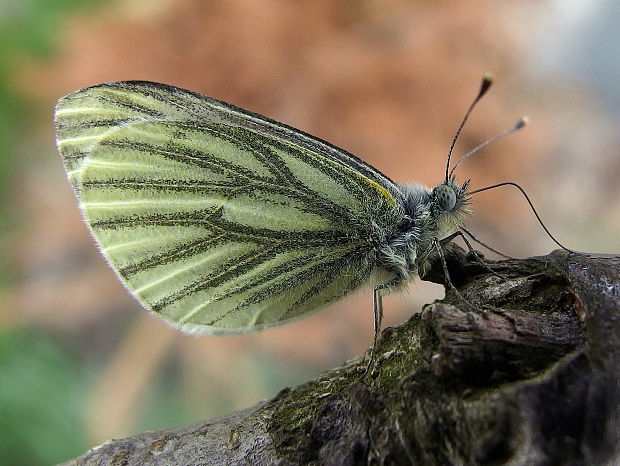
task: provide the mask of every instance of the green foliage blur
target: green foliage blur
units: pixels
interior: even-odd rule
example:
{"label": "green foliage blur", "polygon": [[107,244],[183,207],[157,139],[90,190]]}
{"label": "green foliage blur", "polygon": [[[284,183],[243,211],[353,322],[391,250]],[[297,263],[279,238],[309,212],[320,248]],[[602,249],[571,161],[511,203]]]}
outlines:
{"label": "green foliage blur", "polygon": [[[55,49],[56,32],[66,12],[74,10],[78,7],[82,9],[105,3],[100,0],[34,0],[22,2],[0,2],[0,155],[0,197],[3,201],[0,205],[0,218],[7,220],[0,223],[0,237],[12,226],[11,219],[6,216],[6,199],[9,174],[13,166],[13,150],[17,137],[26,130],[23,126],[28,104],[13,94],[10,84],[12,71],[21,57],[34,56],[42,58],[51,56]],[[10,276],[5,268],[0,265],[0,286],[6,283]],[[0,264],[6,264],[4,251],[0,251]]]}
{"label": "green foliage blur", "polygon": [[0,463],[4,465],[29,465],[58,463],[78,454],[87,448],[79,407],[87,384],[84,372],[80,370],[75,360],[60,343],[39,331],[21,330],[0,333],[0,372],[2,379],[0,386]]}
{"label": "green foliage blur", "polygon": [[[84,427],[79,410],[81,396],[85,393],[87,378],[68,349],[52,338],[37,330],[4,330],[0,328],[0,465],[33,465],[58,463],[78,454],[88,448],[84,433]],[[8,266],[5,236],[16,226],[16,220],[12,218],[7,198],[10,174],[16,163],[15,147],[18,138],[28,133],[26,118],[31,102],[25,102],[12,92],[10,82],[13,70],[21,58],[31,56],[46,58],[53,54],[55,47],[54,39],[61,20],[68,11],[92,6],[103,2],[99,0],[34,0],[22,2],[0,2],[0,200],[0,239],[0,292],[14,280]]]}

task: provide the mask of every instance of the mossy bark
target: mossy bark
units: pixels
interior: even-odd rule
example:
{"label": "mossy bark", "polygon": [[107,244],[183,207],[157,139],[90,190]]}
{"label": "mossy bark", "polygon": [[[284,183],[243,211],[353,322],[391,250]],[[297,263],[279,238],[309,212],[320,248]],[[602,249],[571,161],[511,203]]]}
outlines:
{"label": "mossy bark", "polygon": [[[231,415],[185,427],[150,432],[100,445],[67,464],[206,464],[304,465],[308,464],[487,465],[617,464],[620,460],[620,256],[598,256],[555,251],[547,256],[489,263],[495,276],[457,247],[447,255],[450,276],[461,297],[448,290],[446,299],[426,306],[401,326],[384,329],[374,364],[363,378],[367,359],[361,357],[293,389],[283,389],[275,398]],[[441,267],[434,267],[425,279],[443,282]]]}

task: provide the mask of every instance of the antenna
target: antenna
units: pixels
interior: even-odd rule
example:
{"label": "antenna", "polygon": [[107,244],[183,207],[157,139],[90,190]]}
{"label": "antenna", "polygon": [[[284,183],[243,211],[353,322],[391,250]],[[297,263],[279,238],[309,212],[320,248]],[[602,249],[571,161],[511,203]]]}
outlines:
{"label": "antenna", "polygon": [[448,153],[446,168],[446,176],[445,181],[448,182],[449,176],[449,170],[451,155],[453,151],[459,136],[465,124],[473,110],[476,105],[480,100],[486,93],[490,87],[494,80],[494,75],[490,72],[486,72],[483,76],[479,92],[469,107],[460,125],[459,126],[453,139]]}
{"label": "antenna", "polygon": [[521,191],[527,201],[538,221],[544,230],[553,241],[559,246],[563,249],[569,252],[576,253],[577,251],[572,250],[564,246],[551,234],[542,221],[533,204],[527,194],[522,187],[517,184],[513,182],[504,182],[500,183],[475,190],[468,193],[469,195],[482,192],[488,190],[503,186],[509,185],[515,187]]}
{"label": "antenna", "polygon": [[506,136],[523,128],[529,121],[527,117],[522,117],[513,127],[503,131],[496,135],[488,139],[461,157],[457,162],[450,172],[449,174],[450,178],[459,165],[467,158],[477,152],[484,147],[489,144],[502,137]]}

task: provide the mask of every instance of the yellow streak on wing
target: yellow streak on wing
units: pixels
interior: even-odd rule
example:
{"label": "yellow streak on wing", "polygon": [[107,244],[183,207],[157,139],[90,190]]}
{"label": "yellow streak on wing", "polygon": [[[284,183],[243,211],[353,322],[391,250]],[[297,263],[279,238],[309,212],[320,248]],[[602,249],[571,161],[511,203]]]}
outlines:
{"label": "yellow streak on wing", "polygon": [[388,190],[376,182],[368,178],[362,174],[343,165],[342,164],[317,153],[313,153],[315,157],[320,158],[329,163],[330,163],[341,170],[348,172],[353,175],[357,177],[371,186],[382,196],[389,202],[391,206],[395,206],[397,203],[394,197],[390,194]]}
{"label": "yellow streak on wing", "polygon": [[369,184],[377,190],[392,206],[396,206],[396,201],[394,198],[383,186],[359,173],[352,172],[361,179]]}

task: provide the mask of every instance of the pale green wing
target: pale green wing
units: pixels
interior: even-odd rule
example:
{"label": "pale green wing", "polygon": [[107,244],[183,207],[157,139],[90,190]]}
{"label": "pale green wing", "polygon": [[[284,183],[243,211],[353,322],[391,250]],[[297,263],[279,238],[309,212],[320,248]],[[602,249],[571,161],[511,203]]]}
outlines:
{"label": "pale green wing", "polygon": [[238,333],[275,325],[319,308],[360,286],[369,276],[375,265],[377,245],[392,231],[401,215],[397,186],[364,162],[318,139],[239,108],[177,88],[146,82],[120,82],[83,89],[60,100],[56,110],[57,142],[86,221],[102,251],[125,285],[148,308],[181,329],[205,333]]}

